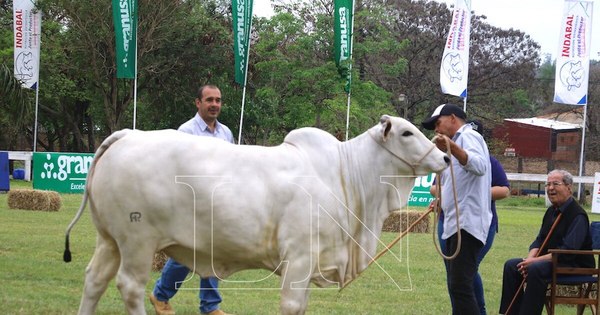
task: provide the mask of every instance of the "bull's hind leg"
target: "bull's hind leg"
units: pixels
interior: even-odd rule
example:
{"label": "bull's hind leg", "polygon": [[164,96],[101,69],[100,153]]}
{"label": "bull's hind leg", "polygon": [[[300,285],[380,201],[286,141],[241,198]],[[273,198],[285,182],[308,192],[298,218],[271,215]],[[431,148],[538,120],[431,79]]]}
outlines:
{"label": "bull's hind leg", "polygon": [[155,247],[140,245],[145,242],[130,242],[126,244],[120,244],[121,255],[122,259],[117,275],[116,282],[118,288],[125,303],[127,310],[130,315],[138,314],[145,315],[144,300],[145,287],[149,279],[152,266],[153,256],[156,249]]}
{"label": "bull's hind leg", "polygon": [[119,266],[120,258],[119,252],[114,241],[108,237],[104,237],[98,233],[95,252],[86,269],[84,288],[79,310],[79,314],[94,314],[99,300],[102,295],[105,291],[110,281],[115,275]]}

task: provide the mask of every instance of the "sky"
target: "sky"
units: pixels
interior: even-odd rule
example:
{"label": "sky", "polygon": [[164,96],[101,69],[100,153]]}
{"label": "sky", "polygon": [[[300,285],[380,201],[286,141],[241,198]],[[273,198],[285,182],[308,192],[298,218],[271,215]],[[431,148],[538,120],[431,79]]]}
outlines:
{"label": "sky", "polygon": [[[556,57],[558,48],[559,26],[564,4],[564,0],[505,0],[501,1],[481,0],[472,0],[472,11],[477,15],[486,15],[488,24],[504,29],[517,29],[531,36],[541,47],[540,53],[543,61],[545,54],[551,54],[553,59]],[[594,0],[592,36],[592,47],[590,53],[590,59],[600,60],[600,0]],[[270,5],[270,0],[254,0],[254,14],[262,17],[272,15],[273,11]],[[455,4],[456,0],[435,0],[445,3],[449,6]]]}

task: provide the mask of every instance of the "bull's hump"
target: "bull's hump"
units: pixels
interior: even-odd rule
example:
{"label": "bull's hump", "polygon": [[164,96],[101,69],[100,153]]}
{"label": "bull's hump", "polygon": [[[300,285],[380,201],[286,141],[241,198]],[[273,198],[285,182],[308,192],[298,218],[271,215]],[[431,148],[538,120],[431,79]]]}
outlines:
{"label": "bull's hump", "polygon": [[308,148],[313,147],[320,148],[331,147],[335,147],[341,143],[335,137],[328,133],[318,128],[307,127],[291,131],[284,139],[285,143],[291,144],[300,148]]}

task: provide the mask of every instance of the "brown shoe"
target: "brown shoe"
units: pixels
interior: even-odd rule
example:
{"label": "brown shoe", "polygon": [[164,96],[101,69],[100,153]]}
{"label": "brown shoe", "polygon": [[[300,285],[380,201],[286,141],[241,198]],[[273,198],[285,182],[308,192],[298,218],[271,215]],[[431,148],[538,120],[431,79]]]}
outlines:
{"label": "brown shoe", "polygon": [[157,315],[175,315],[175,312],[171,306],[168,301],[159,301],[152,293],[148,296],[151,302],[154,307],[156,314]]}
{"label": "brown shoe", "polygon": [[226,313],[223,311],[219,309],[213,311],[212,312],[206,313],[201,313],[204,315],[234,315],[232,314]]}

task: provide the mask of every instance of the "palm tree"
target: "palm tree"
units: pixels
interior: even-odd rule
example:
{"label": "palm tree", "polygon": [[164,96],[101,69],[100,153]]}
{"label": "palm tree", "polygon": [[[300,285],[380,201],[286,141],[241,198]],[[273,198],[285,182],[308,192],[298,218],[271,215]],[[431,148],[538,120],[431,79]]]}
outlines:
{"label": "palm tree", "polygon": [[2,97],[0,98],[2,103],[19,103],[23,100],[24,96],[20,81],[15,78],[11,70],[4,64],[0,64],[0,94]]}
{"label": "palm tree", "polygon": [[21,82],[13,76],[13,71],[3,62],[0,66],[0,147],[6,147],[13,139],[23,131],[24,124],[31,109],[29,94],[26,89],[21,88]]}

